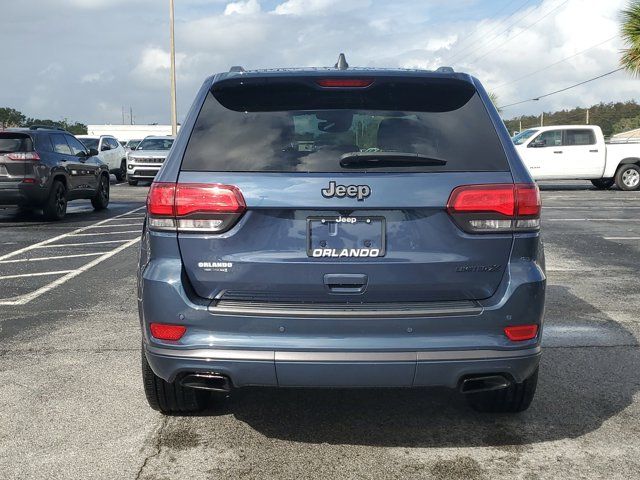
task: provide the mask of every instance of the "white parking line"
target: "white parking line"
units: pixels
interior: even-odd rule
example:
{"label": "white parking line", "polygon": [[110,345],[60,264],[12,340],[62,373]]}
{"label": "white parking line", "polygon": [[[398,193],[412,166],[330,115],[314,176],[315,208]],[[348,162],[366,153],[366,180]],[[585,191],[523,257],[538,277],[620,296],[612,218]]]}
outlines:
{"label": "white parking line", "polygon": [[133,233],[140,234],[142,230],[126,230],[128,231],[106,232],[84,233],[74,234],[73,237],[89,236],[104,235],[109,235],[124,234]]}
{"label": "white parking line", "polygon": [[133,223],[129,224],[121,224],[101,225],[96,225],[88,228],[91,228],[89,229],[98,228],[102,228],[123,227],[131,227],[138,226],[142,227],[143,223]]}
{"label": "white parking line", "polygon": [[636,236],[637,237],[602,237],[606,240],[640,240],[640,237]]}
{"label": "white parking line", "polygon": [[104,220],[88,226],[82,227],[71,232],[67,233],[42,241],[0,256],[0,261],[3,260],[14,257],[20,254],[37,248],[41,248],[44,246],[68,237],[74,234],[82,232],[91,228],[105,224],[115,219],[119,219],[125,215],[142,210],[146,207],[140,207],[123,214],[113,217]]}
{"label": "white parking line", "polygon": [[59,275],[69,273],[74,270],[64,270],[62,271],[40,272],[35,273],[19,274],[12,275],[0,276],[0,280],[4,280],[11,279],[28,277],[39,276],[55,275]]}
{"label": "white parking line", "polygon": [[600,221],[605,222],[640,222],[640,218],[571,218],[567,219],[557,218],[543,218],[544,220],[549,221],[561,221],[568,222],[566,221],[573,222],[579,221],[598,222]]}
{"label": "white parking line", "polygon": [[101,255],[105,252],[98,252],[94,253],[86,253],[69,255],[65,255],[44,257],[40,257],[24,259],[20,259],[6,260],[0,261],[0,264],[19,263],[28,262],[45,261],[81,257],[96,256]]}
{"label": "white parking line", "polygon": [[70,272],[54,281],[30,293],[11,298],[10,299],[0,300],[0,305],[25,305],[43,294],[63,284],[88,270],[93,267],[110,258],[136,243],[140,241],[140,238],[135,238],[111,251],[110,251],[79,268]]}
{"label": "white parking line", "polygon": [[98,244],[122,243],[131,240],[129,239],[125,239],[123,240],[119,240],[97,241],[93,241],[85,243],[79,243],[57,244],[50,244],[43,246],[35,247],[38,248],[56,248],[63,247],[86,246],[92,246]]}

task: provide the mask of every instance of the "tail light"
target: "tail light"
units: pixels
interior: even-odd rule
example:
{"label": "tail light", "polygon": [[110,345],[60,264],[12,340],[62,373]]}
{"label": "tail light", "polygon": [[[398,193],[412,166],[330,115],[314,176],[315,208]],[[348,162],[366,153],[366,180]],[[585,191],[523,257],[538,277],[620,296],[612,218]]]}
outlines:
{"label": "tail light", "polygon": [[460,228],[469,233],[495,233],[521,231],[534,231],[539,229],[541,205],[539,190],[537,184],[490,184],[488,185],[466,185],[455,188],[450,195],[447,205],[448,212]]}
{"label": "tail light", "polygon": [[37,152],[33,151],[34,152],[13,152],[6,155],[7,158],[14,161],[39,161],[40,158]]}
{"label": "tail light", "polygon": [[534,324],[530,325],[510,326],[504,328],[504,332],[508,339],[512,341],[522,341],[534,339],[538,333],[538,325]]}
{"label": "tail light", "polygon": [[149,228],[157,230],[191,232],[206,232],[221,233],[232,227],[246,210],[246,205],[240,190],[235,186],[216,184],[182,184],[154,182],[150,189],[147,200],[147,209],[149,216]]}

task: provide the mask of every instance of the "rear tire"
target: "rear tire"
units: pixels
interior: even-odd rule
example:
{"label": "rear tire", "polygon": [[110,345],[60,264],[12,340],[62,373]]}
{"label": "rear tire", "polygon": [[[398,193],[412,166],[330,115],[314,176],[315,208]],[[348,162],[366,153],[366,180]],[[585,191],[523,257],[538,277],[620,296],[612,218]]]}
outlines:
{"label": "rear tire", "polygon": [[114,173],[118,182],[121,182],[125,180],[126,176],[126,161],[124,158],[121,162],[120,169]]}
{"label": "rear tire", "polygon": [[621,190],[630,191],[634,191],[640,189],[640,166],[633,164],[626,164],[619,167],[615,176],[615,182]]}
{"label": "rear tire", "polygon": [[534,397],[537,385],[539,368],[536,368],[533,374],[521,383],[514,383],[505,389],[476,393],[467,395],[467,400],[472,408],[480,412],[493,413],[515,413],[522,412],[528,409]]}
{"label": "rear tire", "polygon": [[61,220],[65,217],[67,209],[67,190],[64,184],[59,180],[54,180],[47,200],[43,208],[43,213],[46,220],[57,221]]}
{"label": "rear tire", "polygon": [[203,410],[207,406],[208,392],[189,388],[182,387],[178,382],[167,382],[156,375],[152,370],[147,360],[143,348],[142,350],[142,375],[145,394],[150,407],[164,414],[174,414],[195,413]]}
{"label": "rear tire", "polygon": [[605,190],[610,188],[614,185],[615,181],[613,178],[602,178],[604,179],[599,179],[591,180],[591,182],[595,188],[601,190]]}
{"label": "rear tire", "polygon": [[131,186],[137,186],[138,184],[138,180],[130,179],[128,179],[128,184]]}
{"label": "rear tire", "polygon": [[91,200],[92,205],[96,211],[102,210],[106,209],[109,203],[109,180],[107,175],[101,175],[96,194]]}

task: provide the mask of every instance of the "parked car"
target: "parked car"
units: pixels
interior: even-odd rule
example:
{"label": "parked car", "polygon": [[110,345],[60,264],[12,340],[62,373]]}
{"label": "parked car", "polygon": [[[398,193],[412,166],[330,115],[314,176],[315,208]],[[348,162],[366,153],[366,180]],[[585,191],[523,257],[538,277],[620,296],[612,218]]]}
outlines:
{"label": "parked car", "polygon": [[153,180],[160,169],[166,157],[174,142],[174,138],[169,136],[148,136],[140,142],[138,146],[127,155],[127,179],[129,184],[133,186],[137,185],[139,180]]}
{"label": "parked car", "polygon": [[88,148],[71,134],[63,130],[34,126],[27,129],[8,129],[0,132],[0,205],[41,208],[46,218],[52,220],[60,220],[65,216],[68,200],[83,199],[90,199],[94,208],[100,210],[107,208],[109,201],[109,168],[99,159],[97,150]]}
{"label": "parked car", "polygon": [[124,145],[126,150],[129,151],[135,150],[136,148],[142,140],[140,139],[131,139],[131,140],[126,141]]}
{"label": "parked car", "polygon": [[98,157],[102,161],[109,167],[109,171],[115,175],[118,181],[123,181],[126,177],[126,150],[118,141],[115,137],[107,135],[98,136],[82,135],[75,136],[88,148],[92,148],[98,150]]}
{"label": "parked car", "polygon": [[638,190],[640,186],[640,143],[606,143],[600,127],[589,125],[572,125],[570,126],[552,126],[527,129],[513,137],[513,141],[519,154],[535,180],[568,180],[579,179],[590,180],[597,189],[607,189],[616,184],[621,190]]}
{"label": "parked car", "polygon": [[445,67],[434,71],[357,69],[330,69],[246,71],[236,68],[206,79],[165,163],[149,190],[138,274],[138,299],[143,338],[142,367],[145,392],[150,406],[165,413],[196,411],[206,407],[206,391],[222,392],[253,385],[289,387],[404,387],[437,385],[460,389],[478,410],[514,412],[525,410],[533,399],[537,381],[546,279],[540,232],[540,196],[488,95],[477,79]]}

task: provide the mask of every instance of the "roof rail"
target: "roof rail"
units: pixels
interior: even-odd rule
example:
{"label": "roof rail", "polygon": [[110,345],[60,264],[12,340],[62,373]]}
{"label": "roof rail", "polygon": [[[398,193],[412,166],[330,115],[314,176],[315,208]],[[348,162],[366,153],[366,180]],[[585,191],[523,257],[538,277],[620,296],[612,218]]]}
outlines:
{"label": "roof rail", "polygon": [[32,125],[27,128],[30,130],[51,130],[66,131],[64,128],[56,126],[40,125]]}
{"label": "roof rail", "polygon": [[245,69],[242,67],[244,66],[232,66],[229,71],[230,72],[245,72]]}
{"label": "roof rail", "polygon": [[441,66],[436,69],[437,74],[438,73],[444,73],[448,74],[455,73],[454,69],[452,67],[448,66]]}

